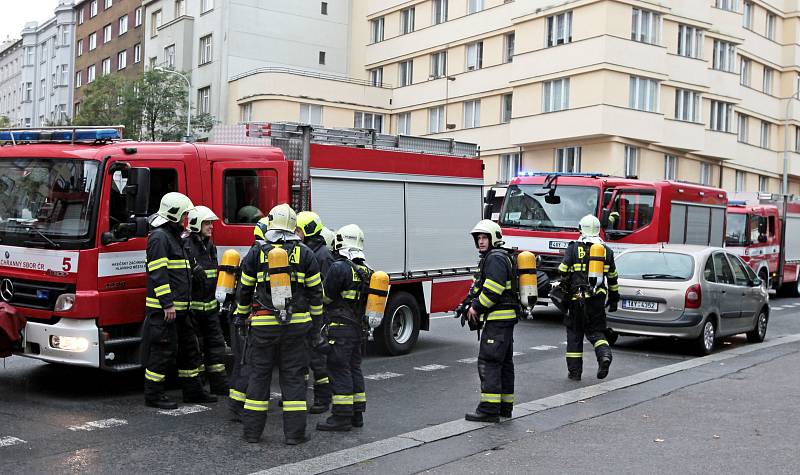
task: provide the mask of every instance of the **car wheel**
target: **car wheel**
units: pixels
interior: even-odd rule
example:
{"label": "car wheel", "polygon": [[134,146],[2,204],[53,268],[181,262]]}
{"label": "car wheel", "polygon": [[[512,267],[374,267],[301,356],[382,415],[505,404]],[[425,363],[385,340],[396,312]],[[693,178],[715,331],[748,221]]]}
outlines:
{"label": "car wheel", "polygon": [[714,323],[711,319],[707,319],[703,325],[701,333],[696,339],[695,344],[697,352],[702,356],[710,354],[713,350],[716,337],[716,328]]}
{"label": "car wheel", "polygon": [[410,294],[406,292],[398,292],[390,297],[385,310],[383,321],[374,331],[374,340],[379,351],[383,354],[394,356],[409,353],[417,341],[420,329],[420,310],[416,299]]}
{"label": "car wheel", "polygon": [[613,330],[609,328],[608,327],[605,331],[605,338],[609,345],[613,347],[616,343],[619,337],[619,334]]}
{"label": "car wheel", "polygon": [[768,321],[768,315],[765,309],[762,309],[759,313],[758,317],[756,320],[754,328],[746,334],[749,343],[759,343],[764,341],[767,329]]}

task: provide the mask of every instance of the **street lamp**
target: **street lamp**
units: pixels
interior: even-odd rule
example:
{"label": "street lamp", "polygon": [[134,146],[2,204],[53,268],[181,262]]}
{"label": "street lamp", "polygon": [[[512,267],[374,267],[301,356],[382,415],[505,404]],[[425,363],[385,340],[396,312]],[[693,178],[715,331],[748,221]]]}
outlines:
{"label": "street lamp", "polygon": [[450,129],[455,129],[455,124],[450,124],[447,122],[449,95],[449,83],[456,80],[456,77],[447,75],[446,78],[446,88],[445,111],[445,128],[449,130]]}
{"label": "street lamp", "polygon": [[187,86],[187,116],[186,139],[187,143],[191,138],[191,100],[192,94],[191,85],[190,81],[187,76],[177,71],[170,69],[164,68],[160,66],[153,67],[155,70],[167,73],[175,74],[179,76],[186,82]]}
{"label": "street lamp", "polygon": [[788,153],[789,141],[788,137],[789,131],[789,123],[790,119],[789,112],[790,107],[794,99],[796,99],[799,91],[795,90],[791,97],[785,98],[787,102],[786,105],[786,110],[784,128],[784,140],[783,163],[782,186],[782,195],[788,195]]}

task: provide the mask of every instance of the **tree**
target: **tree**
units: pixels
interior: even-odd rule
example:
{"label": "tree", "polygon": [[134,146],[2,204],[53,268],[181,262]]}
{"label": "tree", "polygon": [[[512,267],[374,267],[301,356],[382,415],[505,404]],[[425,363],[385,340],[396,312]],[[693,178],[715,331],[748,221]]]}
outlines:
{"label": "tree", "polygon": [[100,126],[125,125],[127,131],[135,132],[132,128],[131,118],[125,105],[130,94],[131,82],[122,75],[105,75],[86,85],[83,92],[84,98],[81,103],[79,112],[73,121],[74,125],[96,125]]}
{"label": "tree", "polygon": [[0,128],[6,128],[11,127],[12,124],[10,119],[6,116],[0,116]]}

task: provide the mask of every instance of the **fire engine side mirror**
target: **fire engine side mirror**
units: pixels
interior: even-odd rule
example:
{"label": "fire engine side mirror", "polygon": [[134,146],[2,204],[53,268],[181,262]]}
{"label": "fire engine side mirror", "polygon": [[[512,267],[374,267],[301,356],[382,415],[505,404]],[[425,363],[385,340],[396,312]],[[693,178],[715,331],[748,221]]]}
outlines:
{"label": "fire engine side mirror", "polygon": [[127,200],[127,209],[130,215],[138,217],[146,216],[148,213],[150,189],[150,170],[147,168],[130,168],[128,171],[128,178],[124,190]]}
{"label": "fire engine side mirror", "polygon": [[560,204],[561,200],[559,196],[552,193],[548,193],[545,197],[545,202],[548,204]]}

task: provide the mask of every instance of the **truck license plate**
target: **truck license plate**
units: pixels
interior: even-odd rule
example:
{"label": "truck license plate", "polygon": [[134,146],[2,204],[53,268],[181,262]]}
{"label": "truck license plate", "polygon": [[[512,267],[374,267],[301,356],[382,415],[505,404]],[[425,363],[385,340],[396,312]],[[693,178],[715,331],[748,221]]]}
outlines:
{"label": "truck license plate", "polygon": [[658,306],[657,302],[647,301],[627,300],[622,300],[622,309],[651,311],[654,312],[658,310]]}

